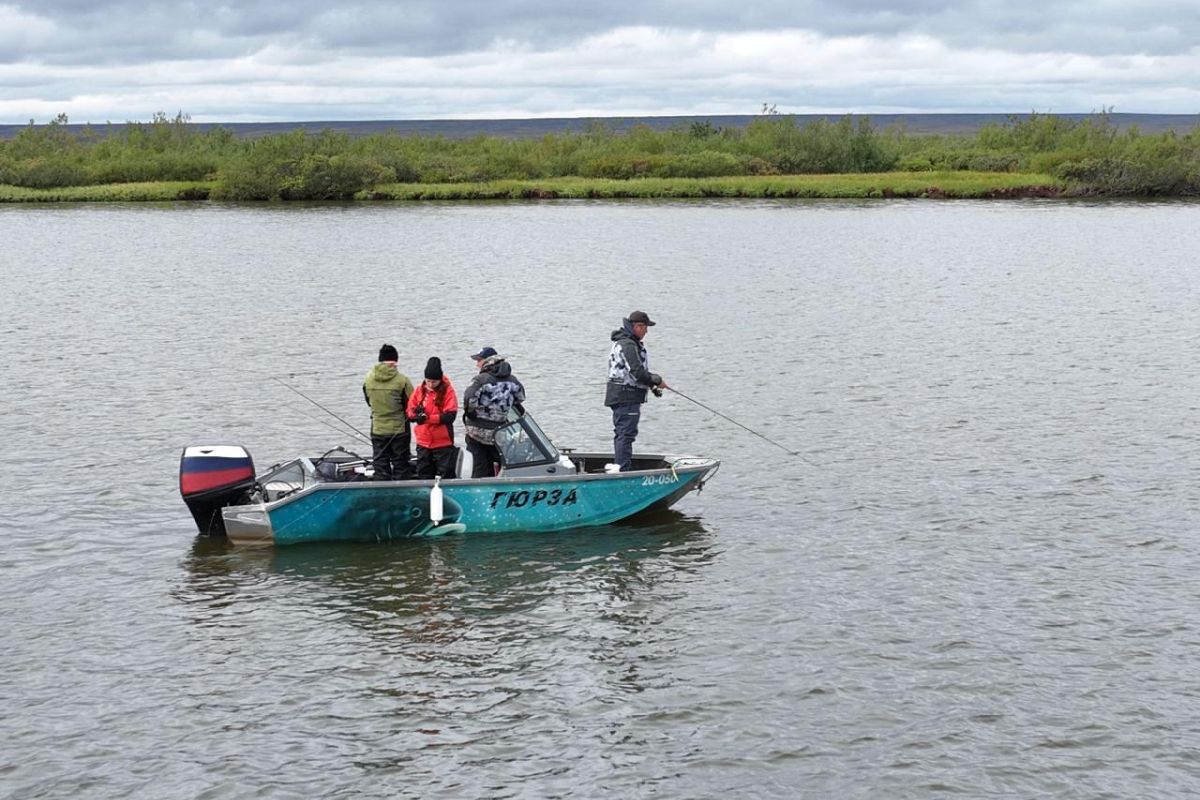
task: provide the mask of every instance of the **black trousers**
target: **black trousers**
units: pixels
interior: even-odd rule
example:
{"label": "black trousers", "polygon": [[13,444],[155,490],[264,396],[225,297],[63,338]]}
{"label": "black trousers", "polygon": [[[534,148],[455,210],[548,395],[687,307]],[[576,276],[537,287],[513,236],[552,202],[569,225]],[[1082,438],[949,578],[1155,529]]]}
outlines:
{"label": "black trousers", "polygon": [[638,435],[641,407],[641,403],[628,403],[611,406],[614,432],[614,456],[622,471],[629,471],[632,467],[633,445]]}
{"label": "black trousers", "polygon": [[497,446],[484,444],[466,436],[466,446],[473,459],[472,478],[494,477],[502,463],[500,452]]}
{"label": "black trousers", "polygon": [[455,477],[458,448],[454,446],[432,449],[426,448],[419,445],[416,448],[416,474],[418,479],[431,479],[437,476],[446,479],[450,479]]}
{"label": "black trousers", "polygon": [[412,478],[413,474],[411,450],[411,431],[390,435],[372,435],[374,480],[402,480]]}

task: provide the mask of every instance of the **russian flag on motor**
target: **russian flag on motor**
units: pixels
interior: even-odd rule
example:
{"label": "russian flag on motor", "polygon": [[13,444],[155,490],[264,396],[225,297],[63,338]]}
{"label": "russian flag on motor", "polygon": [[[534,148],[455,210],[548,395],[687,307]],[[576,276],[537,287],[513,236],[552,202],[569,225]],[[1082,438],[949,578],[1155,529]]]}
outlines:
{"label": "russian flag on motor", "polygon": [[232,445],[194,446],[185,448],[181,457],[180,474],[180,490],[184,497],[238,484],[254,479],[254,467],[249,453],[243,447]]}

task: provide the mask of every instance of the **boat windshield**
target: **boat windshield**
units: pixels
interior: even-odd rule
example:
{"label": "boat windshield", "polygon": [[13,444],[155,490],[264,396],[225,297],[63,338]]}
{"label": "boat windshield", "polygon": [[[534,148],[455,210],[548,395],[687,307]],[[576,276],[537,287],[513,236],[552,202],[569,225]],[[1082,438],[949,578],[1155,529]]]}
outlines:
{"label": "boat windshield", "polygon": [[559,458],[558,451],[529,414],[525,414],[507,425],[496,430],[495,442],[500,451],[505,469],[511,469],[557,462]]}
{"label": "boat windshield", "polygon": [[299,491],[309,484],[314,471],[311,461],[306,458],[301,458],[274,467],[265,474],[258,478],[258,483],[262,488],[264,502],[270,502]]}

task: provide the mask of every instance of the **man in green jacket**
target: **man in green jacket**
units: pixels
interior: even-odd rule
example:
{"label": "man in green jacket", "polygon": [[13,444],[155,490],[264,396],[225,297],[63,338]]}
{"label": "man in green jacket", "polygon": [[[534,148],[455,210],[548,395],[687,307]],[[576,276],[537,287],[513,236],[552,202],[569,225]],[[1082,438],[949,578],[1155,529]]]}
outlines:
{"label": "man in green jacket", "polygon": [[411,380],[397,370],[398,352],[391,344],[384,344],[379,351],[378,363],[368,372],[363,385],[364,398],[371,409],[371,434],[373,449],[374,480],[401,480],[413,477],[411,461],[411,433],[406,411],[408,401],[414,390]]}

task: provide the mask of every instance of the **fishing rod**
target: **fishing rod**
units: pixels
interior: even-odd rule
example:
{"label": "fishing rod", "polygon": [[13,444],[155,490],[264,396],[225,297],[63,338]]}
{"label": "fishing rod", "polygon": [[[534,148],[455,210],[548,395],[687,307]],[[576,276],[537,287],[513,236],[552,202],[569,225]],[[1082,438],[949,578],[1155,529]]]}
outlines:
{"label": "fishing rod", "polygon": [[720,412],[672,387],[663,387],[706,410],[728,421],[754,435],[778,447],[786,452],[790,455],[800,458],[811,465],[816,466],[815,464],[802,456],[800,453],[793,451],[776,441],[756,431]]}
{"label": "fishing rod", "polygon": [[294,406],[289,406],[295,412],[315,422],[322,424],[343,435],[350,435],[365,443],[371,443],[364,436],[357,432],[348,432],[336,426],[324,419],[317,417],[299,409]]}
{"label": "fishing rod", "polygon": [[302,397],[310,402],[333,417],[356,433],[365,440],[370,440],[364,433],[341,417],[299,390],[293,387],[277,377],[271,376],[272,378],[286,388]]}

